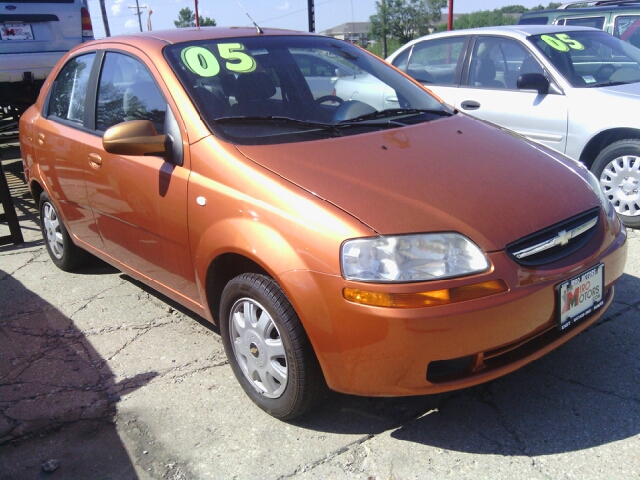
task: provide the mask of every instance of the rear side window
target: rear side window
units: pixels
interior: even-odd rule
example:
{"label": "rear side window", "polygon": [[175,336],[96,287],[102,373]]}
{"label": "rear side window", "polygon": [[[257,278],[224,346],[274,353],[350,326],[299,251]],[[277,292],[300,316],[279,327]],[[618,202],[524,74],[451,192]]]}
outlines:
{"label": "rear side window", "polygon": [[569,18],[558,20],[557,25],[565,25],[585,27],[590,27],[602,30],[604,26],[605,21],[605,17],[593,17],[573,18]]}
{"label": "rear side window", "polygon": [[155,126],[157,133],[163,134],[167,104],[158,86],[145,66],[139,61],[127,55],[113,52],[108,52],[105,56],[99,83],[96,116],[96,130],[105,131],[110,127],[119,123],[131,120],[150,120]]}
{"label": "rear side window", "polygon": [[73,58],[66,63],[56,78],[49,105],[49,115],[50,115],[82,125],[84,121],[85,99],[91,70],[95,57],[95,53],[91,53]]}
{"label": "rear side window", "polygon": [[522,17],[518,20],[518,24],[521,25],[545,25],[547,24],[549,20],[547,16],[538,16],[536,17],[528,17],[522,18]]}

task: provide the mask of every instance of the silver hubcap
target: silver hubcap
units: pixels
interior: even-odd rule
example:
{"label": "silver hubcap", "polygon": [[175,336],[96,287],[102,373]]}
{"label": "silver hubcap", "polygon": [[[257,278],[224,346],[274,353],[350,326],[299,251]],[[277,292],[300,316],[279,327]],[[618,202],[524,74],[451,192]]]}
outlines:
{"label": "silver hubcap", "polygon": [[277,398],[281,396],[286,386],[288,372],[285,351],[279,331],[270,315],[258,302],[248,298],[244,298],[237,301],[232,307],[229,322],[231,340],[235,357],[244,374],[254,387],[265,396],[271,398]]}
{"label": "silver hubcap", "polygon": [[57,259],[61,259],[64,252],[63,248],[64,248],[63,238],[60,226],[60,222],[56,212],[50,203],[45,203],[43,209],[43,220],[45,233],[50,250]]}
{"label": "silver hubcap", "polygon": [[636,216],[640,215],[640,198],[639,191],[640,169],[640,157],[629,155],[625,155],[612,160],[605,168],[600,177],[600,182],[605,194],[611,201],[617,213],[628,216]]}

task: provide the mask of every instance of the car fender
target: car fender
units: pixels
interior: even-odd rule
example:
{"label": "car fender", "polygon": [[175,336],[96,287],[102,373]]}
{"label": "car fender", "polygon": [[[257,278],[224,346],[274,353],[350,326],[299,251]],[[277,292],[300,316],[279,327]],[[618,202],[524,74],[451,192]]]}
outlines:
{"label": "car fender", "polygon": [[[637,122],[633,115],[624,115],[623,112],[631,110],[630,101],[640,103],[637,97],[632,97],[601,89],[582,89],[574,88],[568,94],[568,110],[569,114],[567,144],[565,154],[572,158],[584,161],[589,159],[589,155],[584,156],[594,145],[591,141],[596,138],[600,138],[605,132],[613,133],[618,130],[630,130],[637,133],[625,138],[637,138],[640,134]],[[592,114],[598,112],[597,116]]]}

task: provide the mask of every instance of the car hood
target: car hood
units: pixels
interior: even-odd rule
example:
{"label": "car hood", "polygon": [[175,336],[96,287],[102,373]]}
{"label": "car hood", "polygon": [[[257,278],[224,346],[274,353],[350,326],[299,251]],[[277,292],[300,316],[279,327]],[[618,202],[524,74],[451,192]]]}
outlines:
{"label": "car hood", "polygon": [[596,88],[593,90],[599,91],[606,94],[620,96],[628,98],[630,97],[635,98],[640,97],[640,83],[628,83],[630,84],[618,85],[613,86]]}
{"label": "car hood", "polygon": [[237,149],[248,158],[347,212],[382,235],[442,231],[456,231],[468,236],[486,251],[502,250],[508,243],[598,205],[599,201],[583,178],[585,172],[576,163],[516,135],[463,115],[456,115],[449,118],[413,126],[325,140],[264,146],[237,145]]}

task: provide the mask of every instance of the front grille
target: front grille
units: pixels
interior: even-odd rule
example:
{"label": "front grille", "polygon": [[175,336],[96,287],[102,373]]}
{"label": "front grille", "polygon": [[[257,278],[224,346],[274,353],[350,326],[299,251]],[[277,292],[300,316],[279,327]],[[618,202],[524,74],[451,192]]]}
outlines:
{"label": "front grille", "polygon": [[592,237],[597,230],[600,208],[595,208],[523,238],[506,246],[506,253],[517,263],[524,266],[538,266],[554,262],[571,254],[583,247]]}

